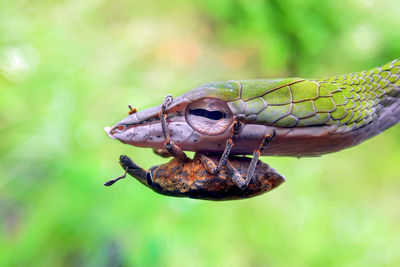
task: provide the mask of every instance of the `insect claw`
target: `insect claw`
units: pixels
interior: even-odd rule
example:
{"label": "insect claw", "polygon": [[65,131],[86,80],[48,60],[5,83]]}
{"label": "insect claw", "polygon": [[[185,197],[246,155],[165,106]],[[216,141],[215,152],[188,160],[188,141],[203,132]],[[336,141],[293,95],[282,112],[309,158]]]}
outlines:
{"label": "insect claw", "polygon": [[165,98],[162,104],[162,113],[164,113],[165,114],[167,107],[172,103],[173,99],[172,95],[168,94]]}
{"label": "insect claw", "polygon": [[234,136],[238,135],[240,130],[241,126],[240,118],[238,116],[237,118],[234,122],[233,132],[233,136]]}
{"label": "insect claw", "polygon": [[264,138],[261,145],[260,144],[259,151],[262,152],[264,150],[268,143],[269,143],[275,138],[276,134],[276,130],[274,129],[272,133],[273,134],[267,134]]}

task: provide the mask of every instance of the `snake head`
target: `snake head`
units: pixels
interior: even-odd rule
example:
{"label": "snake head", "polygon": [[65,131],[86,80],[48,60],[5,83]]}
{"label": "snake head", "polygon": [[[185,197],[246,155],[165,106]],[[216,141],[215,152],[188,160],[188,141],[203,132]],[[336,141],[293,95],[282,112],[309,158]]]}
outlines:
{"label": "snake head", "polygon": [[[165,112],[168,132],[172,141],[184,150],[195,151],[199,151],[200,146],[207,151],[217,148],[218,144],[223,148],[225,140],[232,135],[232,131],[228,131],[233,125],[235,115],[228,105],[228,101],[238,96],[239,94],[237,85],[233,82],[221,82],[206,84],[190,91],[183,95],[172,100],[169,104]],[[160,118],[161,115],[162,105],[139,111],[128,116],[113,126],[104,128],[106,132],[111,138],[119,140],[123,143],[141,147],[162,148],[166,145]]]}

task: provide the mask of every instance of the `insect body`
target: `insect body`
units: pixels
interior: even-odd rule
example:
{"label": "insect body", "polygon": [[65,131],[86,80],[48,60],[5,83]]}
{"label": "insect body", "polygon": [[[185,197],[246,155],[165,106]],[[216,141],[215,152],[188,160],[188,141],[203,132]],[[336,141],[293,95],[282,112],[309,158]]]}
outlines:
{"label": "insect body", "polygon": [[[154,166],[148,171],[141,168],[132,161],[128,156],[120,156],[120,164],[127,172],[138,180],[144,185],[161,194],[172,196],[183,197],[198,198],[212,200],[226,200],[248,198],[267,192],[275,188],[285,181],[283,177],[265,163],[259,162],[252,180],[245,189],[241,189],[232,181],[231,177],[236,175],[236,171],[244,178],[247,174],[247,169],[251,159],[246,157],[231,157],[229,165],[217,174],[212,174],[206,170],[201,161],[201,155],[196,154],[194,158],[185,162],[175,158],[168,163],[158,166]],[[211,160],[218,162],[220,156],[216,155],[208,155]],[[122,177],[106,182],[106,185],[110,185]]]}

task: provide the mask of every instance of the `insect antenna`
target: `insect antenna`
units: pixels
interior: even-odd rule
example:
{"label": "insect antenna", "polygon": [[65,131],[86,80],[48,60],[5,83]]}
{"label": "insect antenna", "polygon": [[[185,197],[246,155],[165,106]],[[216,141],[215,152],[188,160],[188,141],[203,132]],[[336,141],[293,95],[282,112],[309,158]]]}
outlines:
{"label": "insect antenna", "polygon": [[128,167],[126,167],[124,174],[116,178],[110,180],[105,183],[104,182],[104,186],[110,186],[114,184],[116,182],[121,179],[124,179],[125,178],[128,171]]}

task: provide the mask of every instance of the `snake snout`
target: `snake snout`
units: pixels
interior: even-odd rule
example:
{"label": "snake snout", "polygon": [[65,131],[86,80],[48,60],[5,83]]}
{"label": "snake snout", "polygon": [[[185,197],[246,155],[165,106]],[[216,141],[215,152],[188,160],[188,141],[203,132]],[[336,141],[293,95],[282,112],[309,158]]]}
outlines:
{"label": "snake snout", "polygon": [[115,139],[116,139],[111,133],[111,129],[113,128],[109,127],[104,127],[104,129],[106,133],[110,138]]}

